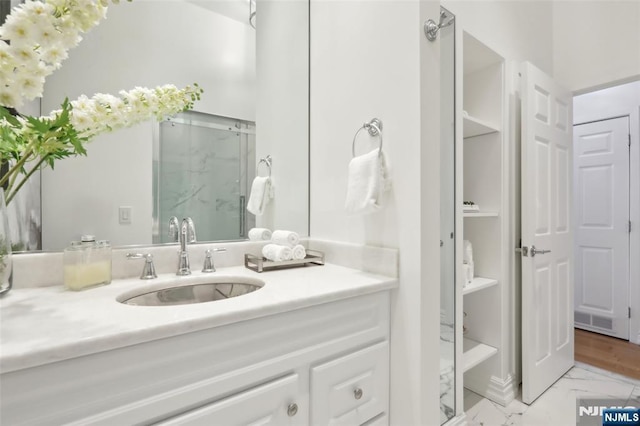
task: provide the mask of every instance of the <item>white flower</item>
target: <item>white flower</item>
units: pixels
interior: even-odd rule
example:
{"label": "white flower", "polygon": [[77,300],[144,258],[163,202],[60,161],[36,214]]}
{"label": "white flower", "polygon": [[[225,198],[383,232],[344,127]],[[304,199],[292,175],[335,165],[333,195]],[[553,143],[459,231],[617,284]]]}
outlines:
{"label": "white flower", "polygon": [[20,100],[15,94],[8,90],[4,89],[0,87],[0,105],[10,105],[16,107],[22,106],[22,102],[20,102]]}
{"label": "white flower", "polygon": [[15,61],[16,66],[29,66],[29,68],[37,64],[37,55],[33,47],[26,46],[24,45],[16,46],[12,44],[9,49],[10,54],[12,55]]}
{"label": "white flower", "polygon": [[7,106],[16,106],[25,100],[41,96],[42,88],[32,84],[47,76],[60,67],[62,63],[68,56],[68,50],[76,46],[82,40],[81,33],[86,32],[99,23],[106,15],[108,0],[27,0],[24,4],[14,7],[2,26],[0,26],[0,75],[4,84],[3,88],[5,101],[13,100],[14,104],[3,103]]}
{"label": "white flower", "polygon": [[15,83],[18,91],[27,99],[33,99],[39,96],[42,92],[42,88],[44,84],[44,77],[30,76],[24,74],[17,78]]}
{"label": "white flower", "polygon": [[59,46],[53,46],[42,50],[40,54],[41,60],[55,68],[61,67],[61,63],[68,57],[68,52],[63,48]]}
{"label": "white flower", "polygon": [[59,35],[58,31],[51,22],[47,20],[44,20],[36,26],[34,34],[34,39],[38,44],[40,46],[49,46],[57,42]]}
{"label": "white flower", "polygon": [[[8,64],[14,62],[11,53],[9,49],[9,44],[1,40],[0,41],[0,69],[4,70],[9,68]],[[7,63],[7,65],[2,65],[3,63]]]}
{"label": "white flower", "polygon": [[[72,108],[70,119],[72,123],[81,136],[90,138],[102,133],[134,125],[140,122],[155,118],[160,119],[192,107],[195,98],[200,97],[201,89],[189,87],[179,89],[172,85],[168,85],[151,89],[137,87],[130,91],[123,91],[119,92],[120,97],[99,93],[90,98],[84,95],[71,102]],[[60,111],[54,111],[49,117],[54,118]]]}

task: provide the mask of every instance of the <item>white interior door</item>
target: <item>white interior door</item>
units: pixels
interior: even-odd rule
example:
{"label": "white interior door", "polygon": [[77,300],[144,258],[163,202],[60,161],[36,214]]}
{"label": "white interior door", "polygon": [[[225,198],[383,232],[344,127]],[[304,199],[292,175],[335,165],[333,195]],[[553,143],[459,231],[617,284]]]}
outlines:
{"label": "white interior door", "polygon": [[629,321],[628,317],[629,297],[629,117],[623,117],[574,126],[574,166],[575,234],[575,323],[577,327],[629,340]]}
{"label": "white interior door", "polygon": [[560,87],[548,76],[530,64],[524,63],[522,77],[522,117],[521,200],[523,254],[522,261],[522,377],[523,401],[528,404],[532,402],[574,365],[573,311],[572,199],[572,95]]}

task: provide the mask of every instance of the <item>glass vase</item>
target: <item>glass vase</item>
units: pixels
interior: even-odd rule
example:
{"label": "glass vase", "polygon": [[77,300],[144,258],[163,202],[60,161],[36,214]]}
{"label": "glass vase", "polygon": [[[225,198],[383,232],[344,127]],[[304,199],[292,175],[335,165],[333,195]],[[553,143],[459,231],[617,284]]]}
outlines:
{"label": "glass vase", "polygon": [[0,187],[0,296],[1,296],[9,292],[12,286],[12,251],[9,228],[9,224],[6,204],[5,201],[4,190]]}

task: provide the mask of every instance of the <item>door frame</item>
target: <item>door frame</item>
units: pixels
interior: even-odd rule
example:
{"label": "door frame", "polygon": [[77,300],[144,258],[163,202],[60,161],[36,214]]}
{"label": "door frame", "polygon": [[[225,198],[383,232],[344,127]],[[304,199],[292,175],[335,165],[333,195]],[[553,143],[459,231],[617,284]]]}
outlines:
{"label": "door frame", "polygon": [[[640,139],[640,106],[636,106],[629,114],[630,122],[630,133],[631,137],[630,158],[630,214],[632,225],[630,236],[630,259],[640,259]],[[630,287],[629,291],[631,312],[630,325],[629,329],[630,335],[630,342],[640,345],[640,262],[630,262]]]}
{"label": "door frame", "polygon": [[631,260],[640,258],[640,106],[636,106],[626,114],[615,114],[611,116],[594,116],[579,122],[574,122],[573,126],[596,121],[602,121],[627,116],[629,117],[631,145],[630,147],[629,182],[630,199],[629,210],[632,227],[629,237],[629,268],[629,305],[631,309],[631,317],[629,321],[629,342],[640,345],[640,263]]}

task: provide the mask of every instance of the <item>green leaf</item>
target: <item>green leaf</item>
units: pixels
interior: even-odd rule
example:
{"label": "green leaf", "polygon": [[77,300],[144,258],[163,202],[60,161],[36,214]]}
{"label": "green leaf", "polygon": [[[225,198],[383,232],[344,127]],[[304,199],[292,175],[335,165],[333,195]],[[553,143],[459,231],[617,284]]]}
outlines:
{"label": "green leaf", "polygon": [[47,133],[51,128],[50,121],[43,118],[38,118],[30,116],[27,116],[26,118],[29,124],[36,132],[41,133]]}
{"label": "green leaf", "polygon": [[3,118],[14,127],[22,127],[22,123],[5,108],[1,106],[0,107],[0,118]]}

